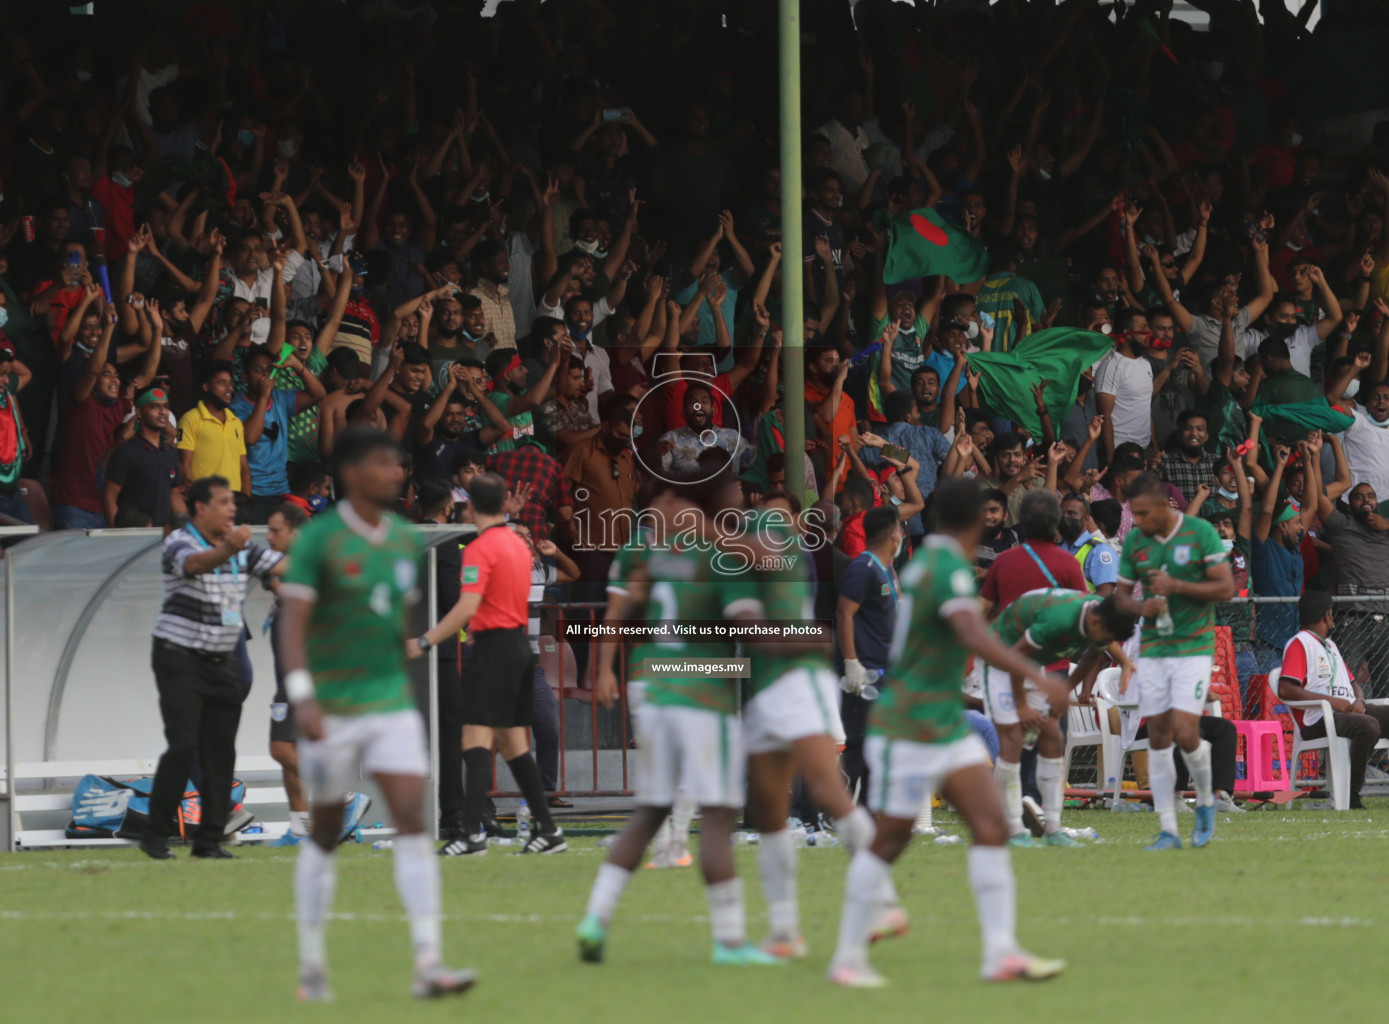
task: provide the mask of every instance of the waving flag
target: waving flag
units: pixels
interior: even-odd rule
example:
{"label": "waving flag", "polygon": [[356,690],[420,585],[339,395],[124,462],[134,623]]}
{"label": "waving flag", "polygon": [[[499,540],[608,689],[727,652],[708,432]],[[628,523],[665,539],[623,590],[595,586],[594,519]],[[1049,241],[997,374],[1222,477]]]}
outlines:
{"label": "waving flag", "polygon": [[946,222],[934,209],[924,208],[893,218],[888,227],[889,245],[884,271],[884,281],[898,282],[917,277],[945,275],[958,283],[968,283],[982,279],[988,268],[988,256],[981,240]]}
{"label": "waving flag", "polygon": [[1040,380],[1048,381],[1045,396],[1052,424],[1059,430],[1075,401],[1082,373],[1113,349],[1113,339],[1101,333],[1080,328],[1056,327],[1030,334],[1010,351],[973,353],[966,356],[971,371],[980,374],[979,387],[982,403],[1022,427],[1039,440],[1043,435],[1041,420],[1030,388]]}

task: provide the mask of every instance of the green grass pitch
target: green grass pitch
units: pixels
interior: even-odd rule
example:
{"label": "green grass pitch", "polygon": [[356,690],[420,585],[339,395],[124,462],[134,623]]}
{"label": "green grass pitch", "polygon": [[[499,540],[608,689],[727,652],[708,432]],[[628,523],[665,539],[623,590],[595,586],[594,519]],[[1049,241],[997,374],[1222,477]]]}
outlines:
{"label": "green grass pitch", "polygon": [[[714,968],[698,868],[641,872],[633,881],[613,923],[606,964],[579,964],[571,937],[602,854],[594,839],[575,839],[571,852],[548,858],[520,858],[499,847],[483,859],[443,861],[446,955],[450,965],[476,967],[480,985],[464,999],[420,1006],[409,1000],[409,942],[392,881],[391,854],[349,844],[340,857],[337,906],[327,941],[336,1004],[306,1007],[294,1004],[293,850],[240,848],[236,862],[154,863],[133,850],[28,852],[0,858],[1,1017],[14,1022],[339,1021],[385,1022],[451,1020],[528,1022],[909,1021],[1299,1021],[1367,1018],[1382,1006],[1389,893],[1384,882],[1389,799],[1360,814],[1278,809],[1220,818],[1218,840],[1208,849],[1146,855],[1141,848],[1156,831],[1155,816],[1068,810],[1067,826],[1095,826],[1103,840],[1084,849],[1014,850],[1021,942],[1038,953],[1070,960],[1066,975],[1042,986],[986,986],[977,980],[978,933],[965,873],[965,848],[917,839],[897,868],[896,882],[914,922],[910,936],[876,946],[872,959],[891,987],[874,993],[837,990],[822,979],[837,927],[846,858],[841,848],[800,851],[801,907],[811,958],[778,968]],[[751,938],[760,939],[766,924],[752,849],[737,856],[746,885]],[[950,834],[962,831],[951,815],[937,818]]]}

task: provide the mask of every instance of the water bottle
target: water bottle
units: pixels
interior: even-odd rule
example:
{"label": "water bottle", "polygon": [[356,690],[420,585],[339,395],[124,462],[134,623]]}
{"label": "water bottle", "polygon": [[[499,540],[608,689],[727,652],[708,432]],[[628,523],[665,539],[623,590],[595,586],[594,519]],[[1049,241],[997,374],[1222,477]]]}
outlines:
{"label": "water bottle", "polygon": [[[873,683],[869,683],[864,686],[860,694],[863,699],[868,701],[872,701],[877,699],[879,695],[879,687]],[[879,669],[873,677],[875,682],[882,679],[886,671]]]}
{"label": "water bottle", "polygon": [[390,850],[393,848],[393,841],[388,839],[374,841],[372,845],[373,850],[379,851]]}
{"label": "water bottle", "polygon": [[516,812],[517,836],[523,844],[531,838],[531,813],[526,800],[522,799]]}
{"label": "water bottle", "polygon": [[1174,622],[1169,609],[1165,607],[1155,621],[1155,627],[1159,636],[1164,637],[1169,637],[1173,635],[1174,631]]}

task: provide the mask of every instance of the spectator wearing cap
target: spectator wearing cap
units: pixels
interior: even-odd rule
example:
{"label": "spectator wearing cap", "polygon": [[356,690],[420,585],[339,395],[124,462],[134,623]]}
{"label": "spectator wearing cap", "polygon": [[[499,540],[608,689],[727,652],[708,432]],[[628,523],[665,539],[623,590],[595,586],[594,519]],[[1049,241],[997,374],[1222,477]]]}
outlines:
{"label": "spectator wearing cap", "polygon": [[24,458],[31,449],[17,401],[17,362],[14,351],[7,343],[0,343],[0,513],[28,524],[33,522],[24,493],[19,485]]}
{"label": "spectator wearing cap", "polygon": [[479,299],[485,319],[485,333],[493,335],[492,347],[496,349],[516,349],[516,325],[509,295],[510,261],[504,248],[497,242],[489,239],[477,245],[472,254],[473,261],[479,272],[479,281],[468,293]]}
{"label": "spectator wearing cap", "polygon": [[123,388],[118,368],[110,353],[116,325],[116,309],[108,305],[102,334],[74,388],[65,424],[64,440],[56,463],[52,493],[54,527],[58,529],[101,529],[108,525],[104,512],[102,489],[99,479],[103,462],[133,411],[132,394],[152,381],[162,349],[155,343],[148,318],[142,318],[142,331],[147,349],[135,378]]}
{"label": "spectator wearing cap", "polygon": [[252,486],[243,422],[229,409],[234,397],[233,366],[228,360],[214,360],[208,365],[202,385],[203,399],[179,422],[180,477],[186,481],[215,476],[231,481],[239,493],[250,495]]}
{"label": "spectator wearing cap", "polygon": [[[246,350],[243,361],[248,392],[235,396],[230,411],[243,421],[251,483],[249,520],[252,525],[265,525],[290,491],[287,469],[290,458],[291,423],[295,416],[319,404],[327,393],[319,379],[291,352],[278,364],[270,349],[254,347]],[[304,390],[276,386],[276,365],[291,370],[302,377]]]}
{"label": "spectator wearing cap", "polygon": [[[1093,515],[1090,503],[1082,496],[1074,493],[1065,497],[1061,504],[1061,517],[1058,527],[1062,547],[1075,558],[1082,569],[1088,591],[1105,598],[1115,590],[1118,576],[1118,554]],[[1110,499],[1107,503],[1114,507],[1109,511],[1116,529],[1119,516],[1118,505]]]}
{"label": "spectator wearing cap", "polygon": [[135,396],[135,435],[117,445],[108,460],[102,494],[103,509],[107,525],[115,527],[121,510],[135,508],[147,515],[151,525],[162,527],[172,516],[185,514],[185,504],[179,485],[179,455],[170,437],[168,393],[159,387],[149,387]]}

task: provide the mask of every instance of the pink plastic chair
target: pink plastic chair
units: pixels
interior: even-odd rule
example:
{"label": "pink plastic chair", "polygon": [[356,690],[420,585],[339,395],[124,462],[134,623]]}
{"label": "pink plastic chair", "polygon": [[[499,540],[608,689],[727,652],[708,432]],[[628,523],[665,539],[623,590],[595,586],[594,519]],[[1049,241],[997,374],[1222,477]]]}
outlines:
{"label": "pink plastic chair", "polygon": [[[1287,768],[1288,762],[1281,722],[1237,720],[1233,722],[1238,734],[1244,738],[1246,771],[1244,780],[1236,780],[1235,791],[1242,792],[1290,791],[1291,787],[1291,777]],[[1274,760],[1273,749],[1276,742],[1278,777],[1274,776]]]}

